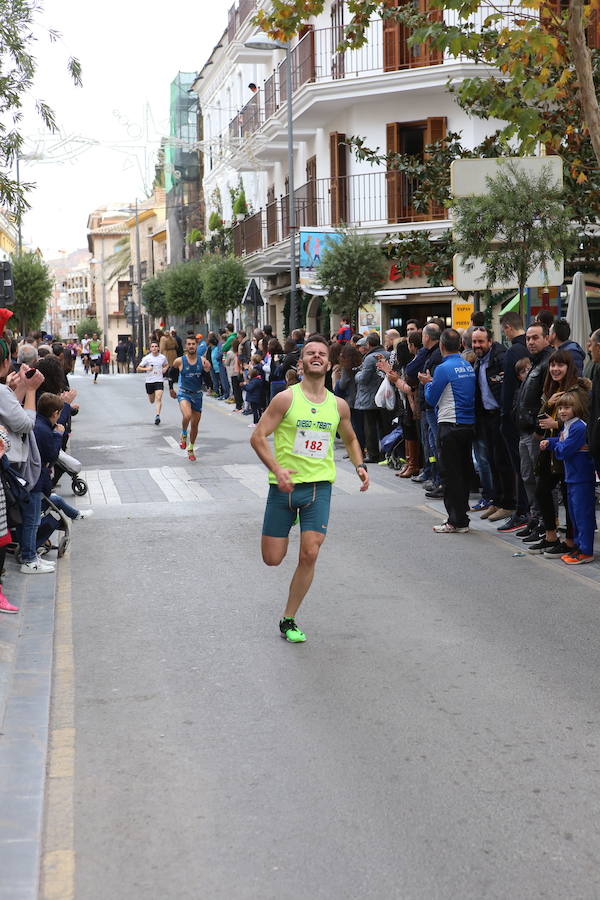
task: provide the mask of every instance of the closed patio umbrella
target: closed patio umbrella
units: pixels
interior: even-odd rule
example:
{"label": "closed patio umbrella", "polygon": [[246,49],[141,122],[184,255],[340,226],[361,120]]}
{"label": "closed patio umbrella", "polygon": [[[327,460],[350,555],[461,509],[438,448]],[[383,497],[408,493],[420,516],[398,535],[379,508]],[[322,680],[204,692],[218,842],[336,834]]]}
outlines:
{"label": "closed patio umbrella", "polygon": [[585,283],[583,273],[577,271],[574,276],[569,296],[568,308],[566,318],[571,328],[571,340],[575,341],[585,350],[587,346],[587,342],[591,332],[591,327],[587,300]]}

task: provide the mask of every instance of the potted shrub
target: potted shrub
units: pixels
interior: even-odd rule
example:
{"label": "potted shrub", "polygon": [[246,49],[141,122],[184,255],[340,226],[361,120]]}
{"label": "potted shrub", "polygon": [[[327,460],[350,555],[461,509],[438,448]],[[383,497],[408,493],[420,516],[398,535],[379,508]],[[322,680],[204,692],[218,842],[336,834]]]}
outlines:
{"label": "potted shrub", "polygon": [[209,229],[212,231],[218,231],[222,229],[223,225],[223,221],[220,214],[216,211],[213,211],[209,217]]}
{"label": "potted shrub", "polygon": [[241,222],[248,215],[248,208],[244,190],[241,190],[236,197],[233,207],[233,213],[238,222]]}

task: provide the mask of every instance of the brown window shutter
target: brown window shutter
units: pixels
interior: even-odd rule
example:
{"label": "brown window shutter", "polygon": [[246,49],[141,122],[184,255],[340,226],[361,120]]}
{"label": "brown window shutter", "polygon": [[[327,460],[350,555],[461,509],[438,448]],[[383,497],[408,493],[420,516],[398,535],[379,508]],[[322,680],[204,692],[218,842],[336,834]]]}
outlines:
{"label": "brown window shutter", "polygon": [[338,225],[347,221],[347,149],[344,143],[346,139],[345,134],[335,132],[330,134],[330,208],[332,225]]}
{"label": "brown window shutter", "polygon": [[[391,19],[384,19],[383,26],[383,64],[384,72],[395,71],[399,69],[401,64],[400,39],[401,27],[399,23]],[[387,8],[397,8],[399,5],[399,0],[387,0],[386,5]]]}
{"label": "brown window shutter", "polygon": [[[403,206],[403,195],[404,179],[402,174],[389,168],[386,174],[388,223],[396,223],[401,221]],[[386,126],[386,149],[388,154],[401,153],[401,123],[388,123]]]}
{"label": "brown window shutter", "polygon": [[[425,147],[440,141],[446,136],[447,128],[447,121],[446,117],[431,117],[426,120],[426,126],[424,138],[424,143]],[[447,214],[444,206],[436,203],[432,203],[430,212],[433,218],[445,218]]]}
{"label": "brown window shutter", "polygon": [[307,181],[306,192],[306,226],[311,227],[316,227],[318,223],[317,218],[317,159],[315,155],[306,161],[306,177]]}
{"label": "brown window shutter", "polygon": [[299,32],[299,43],[293,52],[294,56],[293,86],[294,90],[306,83],[315,81],[315,36],[314,29],[312,25],[307,24],[302,26]]}
{"label": "brown window shutter", "polygon": [[589,23],[587,29],[586,29],[588,45],[590,49],[600,49],[600,14],[598,8],[592,8],[590,12]]}
{"label": "brown window shutter", "polygon": [[[440,65],[443,61],[443,51],[438,48],[432,47],[426,42],[420,46],[420,53],[418,58],[414,64],[418,66]],[[443,21],[443,11],[440,9],[430,9],[429,4],[429,0],[419,0],[419,10],[421,14],[426,15],[431,22],[439,22]]]}

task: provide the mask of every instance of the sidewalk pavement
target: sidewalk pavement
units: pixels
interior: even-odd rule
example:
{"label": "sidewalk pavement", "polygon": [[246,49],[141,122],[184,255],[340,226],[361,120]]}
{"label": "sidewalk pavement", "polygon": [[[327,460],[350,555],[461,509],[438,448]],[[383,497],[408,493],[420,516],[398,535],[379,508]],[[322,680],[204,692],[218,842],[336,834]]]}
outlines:
{"label": "sidewalk pavement", "polygon": [[0,900],[38,900],[44,806],[53,652],[56,574],[33,576],[20,575],[14,557],[8,556],[3,584],[7,598],[21,608],[17,615],[0,614]]}

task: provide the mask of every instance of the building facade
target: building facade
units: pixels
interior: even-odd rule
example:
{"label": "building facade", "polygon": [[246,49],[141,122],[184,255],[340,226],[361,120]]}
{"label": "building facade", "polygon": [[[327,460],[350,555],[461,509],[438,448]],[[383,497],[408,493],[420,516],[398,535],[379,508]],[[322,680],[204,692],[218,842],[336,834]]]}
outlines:
{"label": "building facade", "polygon": [[112,352],[118,343],[119,336],[132,336],[132,326],[127,322],[126,307],[131,290],[129,267],[130,263],[128,222],[131,203],[116,203],[112,206],[99,207],[88,216],[88,248],[91,255],[90,266],[91,287],[88,314],[96,318],[103,333],[102,338],[103,342]]}
{"label": "building facade", "polygon": [[64,253],[60,258],[47,261],[46,265],[51,275],[53,282],[52,292],[48,302],[46,316],[42,325],[43,330],[63,340],[70,340],[76,337],[77,324],[89,314],[92,294],[90,263],[90,252],[86,249],[79,249],[68,253]]}
{"label": "building facade", "polygon": [[[350,15],[343,0],[328,0],[324,12],[304,26],[292,49],[292,97],[294,140],[294,201],[298,231],[331,231],[345,224],[378,240],[395,231],[428,230],[434,237],[450,227],[445,208],[417,211],[412,202],[415,186],[407,176],[359,159],[349,149],[345,139],[360,135],[366,147],[423,156],[425,147],[450,132],[461,132],[466,146],[475,146],[500,123],[468,117],[446,89],[447,84],[480,74],[480,67],[423,46],[408,47],[406,28],[377,18],[370,25],[367,44],[360,49],[341,53],[337,50]],[[251,23],[258,4],[252,0],[241,0],[230,9],[228,27],[195,82],[203,118],[204,187],[207,221],[212,211],[222,209],[224,220],[232,225],[233,252],[244,258],[249,276],[260,277],[265,301],[265,316],[281,334],[283,330],[283,311],[289,292],[289,193],[288,189],[287,88],[283,50],[250,50],[245,44],[257,30]],[[365,311],[361,326],[401,327],[408,317],[423,320],[429,315],[450,316],[453,287],[428,288],[422,274],[414,270],[412,278],[398,281],[390,263],[390,280],[379,293],[375,309]],[[235,223],[230,198],[242,180],[249,212],[242,222]],[[319,317],[323,298],[314,293],[307,304],[307,327],[326,326]]]}
{"label": "building facade", "polygon": [[11,216],[4,210],[0,209],[0,261],[6,261],[10,260],[11,255],[16,252],[17,247],[18,235],[17,229]]}

